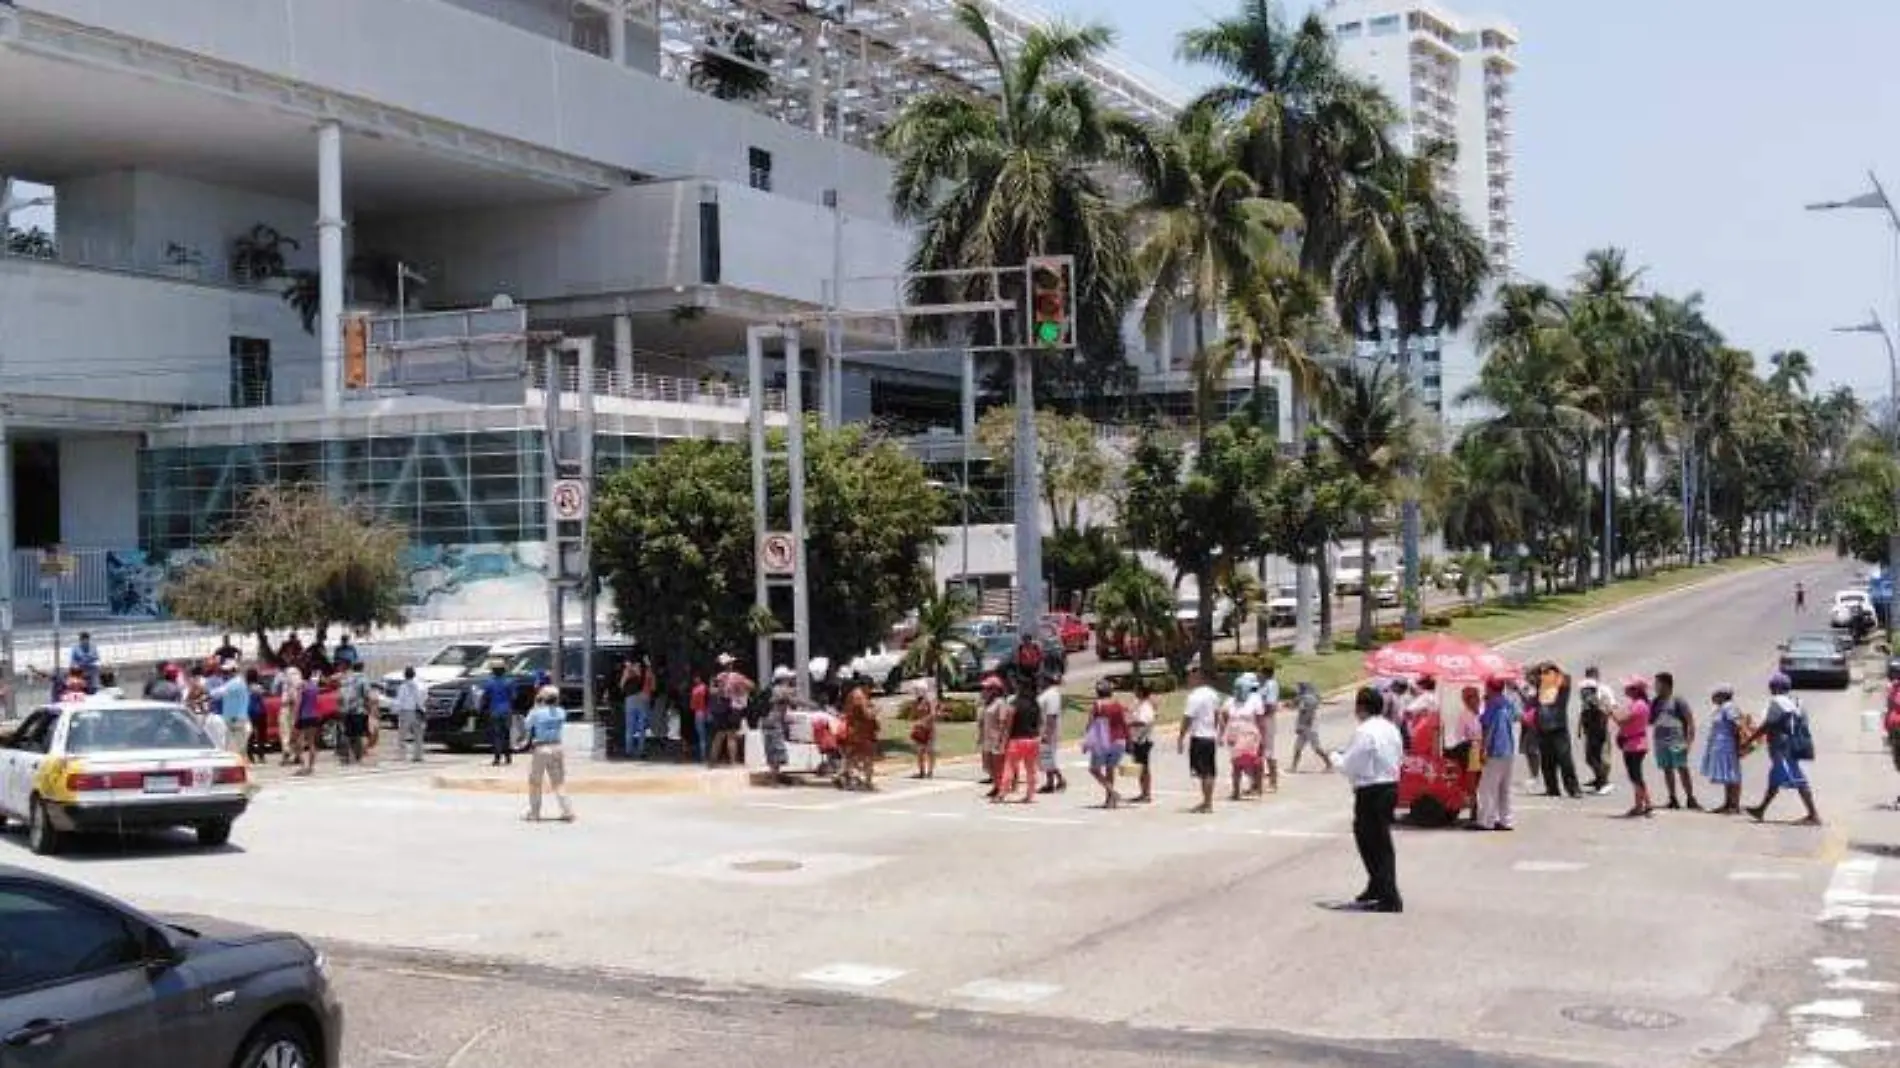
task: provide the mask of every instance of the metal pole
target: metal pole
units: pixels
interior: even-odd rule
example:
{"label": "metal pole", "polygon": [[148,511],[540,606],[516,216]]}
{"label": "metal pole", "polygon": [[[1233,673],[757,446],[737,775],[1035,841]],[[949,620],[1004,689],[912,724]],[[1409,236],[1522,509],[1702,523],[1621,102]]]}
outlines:
{"label": "metal pole", "polygon": [[322,379],[321,390],[325,412],[335,414],[341,406],[342,352],[341,320],[344,308],[344,263],[341,130],[337,121],[327,121],[318,126],[318,172],[319,329]]}
{"label": "metal pole", "polygon": [[975,355],[966,345],[961,355],[961,465],[960,486],[962,538],[960,581],[967,591],[970,580],[970,484],[976,422],[975,370]]}
{"label": "metal pole", "polygon": [[406,308],[406,280],[408,272],[406,263],[398,261],[396,282],[397,294],[397,306],[396,315],[398,327],[397,336],[398,341],[406,340],[406,336],[403,330]]}
{"label": "metal pole", "polygon": [[544,501],[548,611],[550,653],[549,672],[556,681],[560,680],[564,629],[564,600],[560,577],[562,569],[559,523],[553,506],[552,493],[555,482],[560,479],[560,396],[561,390],[559,349],[550,346],[544,349],[545,436],[544,445]]}
{"label": "metal pole", "polygon": [[[1420,503],[1415,489],[1411,487],[1413,467],[1409,462],[1405,466],[1408,487],[1401,508],[1402,569],[1401,584],[1401,625],[1404,633],[1411,633],[1419,629],[1421,624],[1419,581],[1421,521]],[[1415,411],[1417,404],[1417,384],[1414,376],[1412,348],[1406,337],[1398,338],[1401,365],[1403,369],[1406,401]],[[1371,561],[1364,561],[1362,574],[1369,577],[1371,573]]]}
{"label": "metal pole", "polygon": [[[762,610],[769,609],[770,601],[768,579],[763,566],[763,541],[767,531],[766,424],[763,363],[763,350],[766,337],[775,331],[770,327],[754,326],[747,329],[747,362],[750,421],[750,452],[753,498],[755,605]],[[756,640],[756,669],[762,677],[771,668],[771,638],[762,633]]]}
{"label": "metal pole", "polygon": [[[842,423],[843,409],[842,386],[842,282],[844,270],[843,218],[838,188],[829,191],[832,215],[832,256],[831,279],[827,290],[828,298],[824,357],[819,368],[820,389],[823,401],[822,408],[826,428],[834,428]],[[841,145],[834,149],[834,158],[841,149]]]}
{"label": "metal pole", "polygon": [[7,718],[11,719],[16,711],[15,683],[16,679],[14,637],[13,571],[14,543],[14,506],[11,475],[12,461],[11,446],[7,436],[6,409],[0,406],[0,692],[3,696]]}
{"label": "metal pole", "polygon": [[[595,648],[597,637],[597,592],[591,557],[590,520],[583,521],[580,540],[582,566],[580,570],[582,611],[581,636],[582,712],[585,722],[597,728]],[[586,488],[590,514],[594,495],[595,450],[594,441],[595,419],[595,340],[591,337],[582,337],[575,344],[579,366],[579,441],[580,477]],[[604,756],[605,746],[597,745],[596,750]]]}
{"label": "metal pole", "polygon": [[789,494],[789,526],[795,549],[795,572],[792,586],[793,608],[793,665],[796,693],[801,701],[810,701],[810,616],[805,503],[805,421],[802,409],[802,375],[799,332],[788,328],[783,337],[786,371],[786,403],[788,415],[787,452]]}
{"label": "metal pole", "polygon": [[1043,611],[1042,568],[1038,448],[1033,389],[1033,350],[1025,344],[1014,353],[1014,391],[1016,426],[1014,457],[1014,522],[1016,569],[1019,592],[1016,623],[1019,633],[1035,634]]}

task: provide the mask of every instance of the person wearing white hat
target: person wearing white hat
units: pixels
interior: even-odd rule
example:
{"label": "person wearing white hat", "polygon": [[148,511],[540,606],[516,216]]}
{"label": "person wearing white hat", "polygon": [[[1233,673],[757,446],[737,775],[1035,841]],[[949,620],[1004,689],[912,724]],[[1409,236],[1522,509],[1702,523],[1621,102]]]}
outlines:
{"label": "person wearing white hat", "polygon": [[531,747],[527,821],[540,821],[544,780],[550,786],[558,804],[563,822],[573,822],[575,818],[572,806],[565,792],[565,765],[562,735],[567,715],[560,705],[560,691],[550,684],[539,689],[525,725]]}

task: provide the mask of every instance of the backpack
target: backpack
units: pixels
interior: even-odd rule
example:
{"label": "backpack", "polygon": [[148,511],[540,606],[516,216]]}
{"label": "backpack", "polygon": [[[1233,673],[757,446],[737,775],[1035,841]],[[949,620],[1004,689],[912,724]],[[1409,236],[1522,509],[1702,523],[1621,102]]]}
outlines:
{"label": "backpack", "polygon": [[1814,741],[1805,711],[1796,703],[1790,716],[1789,731],[1789,754],[1792,759],[1798,762],[1814,761],[1815,757]]}

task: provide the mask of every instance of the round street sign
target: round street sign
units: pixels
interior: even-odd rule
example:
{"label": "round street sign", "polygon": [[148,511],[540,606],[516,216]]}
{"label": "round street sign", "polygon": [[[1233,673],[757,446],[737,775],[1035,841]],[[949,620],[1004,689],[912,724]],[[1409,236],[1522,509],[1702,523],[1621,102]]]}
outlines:
{"label": "round street sign", "polygon": [[574,479],[563,479],[553,482],[550,501],[556,518],[563,521],[579,521],[586,518],[588,509],[588,497],[586,484],[582,480]]}
{"label": "round street sign", "polygon": [[766,574],[774,576],[790,576],[796,572],[796,553],[795,544],[790,534],[774,532],[763,536],[760,548],[760,564]]}

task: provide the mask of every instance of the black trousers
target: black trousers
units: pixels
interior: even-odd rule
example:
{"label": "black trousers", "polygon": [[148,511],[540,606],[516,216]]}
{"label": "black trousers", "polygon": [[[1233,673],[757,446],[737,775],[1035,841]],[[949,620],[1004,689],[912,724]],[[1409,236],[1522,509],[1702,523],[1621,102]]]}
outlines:
{"label": "black trousers", "polygon": [[1551,731],[1540,731],[1539,759],[1547,793],[1554,794],[1558,792],[1560,778],[1564,794],[1574,797],[1580,793],[1568,729]]}
{"label": "black trousers", "polygon": [[1591,784],[1592,789],[1600,789],[1609,783],[1610,767],[1606,755],[1608,743],[1608,732],[1606,726],[1586,724],[1584,730],[1585,758],[1593,777]]}
{"label": "black trousers", "polygon": [[1370,902],[1394,906],[1402,904],[1396,881],[1396,857],[1392,834],[1398,791],[1397,783],[1384,783],[1356,788],[1354,799],[1354,836],[1358,851],[1368,875],[1366,897]]}

